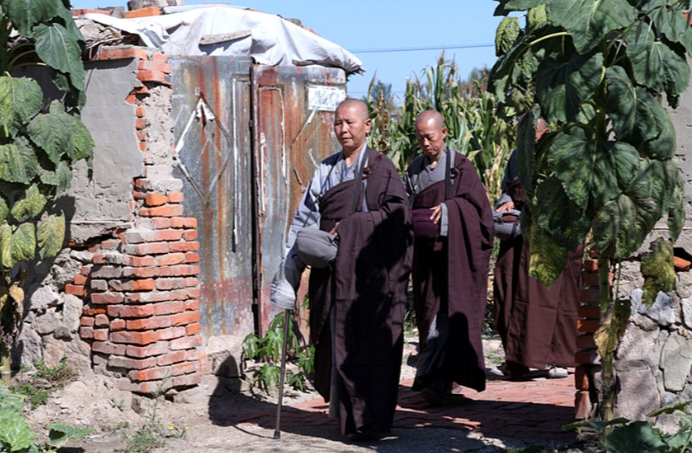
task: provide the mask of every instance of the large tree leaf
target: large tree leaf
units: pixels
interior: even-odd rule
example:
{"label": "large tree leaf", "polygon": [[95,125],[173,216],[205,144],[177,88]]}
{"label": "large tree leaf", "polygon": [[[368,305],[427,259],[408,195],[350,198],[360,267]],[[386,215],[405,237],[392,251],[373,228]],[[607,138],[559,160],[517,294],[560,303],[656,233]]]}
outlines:
{"label": "large tree leaf", "polygon": [[683,229],[685,221],[685,216],[684,185],[684,181],[679,171],[676,171],[677,175],[670,203],[668,209],[668,224],[670,237],[673,242],[676,242]]}
{"label": "large tree leaf", "polygon": [[10,0],[12,1],[3,2],[3,6],[7,6],[6,14],[7,13],[14,27],[16,27],[21,35],[27,37],[32,37],[32,28],[36,25],[49,20],[55,16],[62,5],[60,2],[52,0]]}
{"label": "large tree leaf", "polygon": [[683,93],[688,87],[690,75],[690,71],[684,54],[679,52],[672,48],[664,41],[656,39],[655,31],[642,21],[633,28],[628,35],[627,54],[632,65],[633,74],[637,83],[648,87],[657,92],[664,91],[674,96]]}
{"label": "large tree leaf", "polygon": [[498,26],[495,39],[495,49],[497,57],[504,55],[513,45],[520,33],[520,27],[518,18],[514,17],[505,17]]}
{"label": "large tree leaf", "polygon": [[522,11],[537,7],[538,6],[545,3],[548,3],[554,0],[495,0],[500,2],[500,5],[498,5],[494,13],[495,16],[506,15],[513,11]]}
{"label": "large tree leaf", "polygon": [[537,98],[541,106],[544,117],[547,121],[574,121],[580,109],[580,104],[590,99],[594,94],[599,84],[603,69],[603,56],[600,52],[592,55],[576,55],[565,62],[559,62],[550,57],[541,63],[535,76]]}
{"label": "large tree leaf", "polygon": [[612,121],[614,130],[618,139],[623,139],[631,134],[636,125],[637,91],[633,82],[628,75],[624,68],[618,66],[614,66],[606,69],[607,90],[608,98],[607,96],[606,111]]}
{"label": "large tree leaf", "polygon": [[644,277],[643,296],[642,300],[648,308],[654,303],[659,291],[668,292],[675,290],[676,276],[674,267],[673,244],[670,240],[662,238],[657,238],[650,246],[650,252],[642,255],[641,271]]}
{"label": "large tree leaf", "polygon": [[27,220],[32,219],[40,214],[43,210],[47,202],[47,198],[40,192],[37,185],[33,184],[26,191],[24,197],[15,202],[11,210],[12,217],[18,222],[23,222]]}
{"label": "large tree leaf", "polygon": [[94,141],[87,127],[78,119],[70,115],[65,114],[71,119],[69,121],[71,125],[73,146],[69,153],[72,164],[82,159],[89,159],[92,155],[92,150],[94,146]]}
{"label": "large tree leaf", "polygon": [[[628,257],[640,247],[644,239],[644,235],[637,229],[637,225],[648,225],[648,220],[656,215],[651,213],[657,211],[657,204],[652,198],[637,200],[639,205],[629,196],[622,194],[615,200],[609,202],[598,211],[593,222],[593,232],[597,250],[601,256],[619,259]],[[652,228],[655,222],[651,224]]]}
{"label": "large tree leaf", "polygon": [[527,15],[527,27],[531,28],[535,27],[540,24],[546,22],[548,19],[546,5],[542,4],[535,7],[530,8]]}
{"label": "large tree leaf", "polygon": [[19,137],[13,142],[0,145],[0,179],[8,182],[29,184],[38,171],[39,167],[38,158],[25,139]]}
{"label": "large tree leaf", "polygon": [[568,252],[564,245],[557,242],[554,238],[535,223],[533,223],[529,237],[529,243],[531,255],[530,258],[529,275],[539,280],[548,288],[554,283],[563,271],[567,261],[567,256]]}
{"label": "large tree leaf", "polygon": [[11,446],[11,449],[7,450],[12,452],[27,451],[31,446],[36,436],[24,418],[22,417],[21,412],[6,411],[4,416],[0,418],[0,446],[5,445]]}
{"label": "large tree leaf", "polygon": [[7,202],[4,196],[0,195],[0,224],[4,223],[9,213],[9,207]]}
{"label": "large tree leaf", "polygon": [[14,133],[29,122],[41,109],[43,101],[43,93],[40,86],[33,79],[24,77],[18,78],[4,75],[0,77],[0,125],[7,127],[10,131]]}
{"label": "large tree leaf", "polygon": [[536,204],[536,221],[540,227],[551,235],[557,242],[570,251],[574,251],[583,241],[590,229],[590,223],[583,210],[577,207],[565,192],[560,181],[553,177],[544,181],[538,186]]}
{"label": "large tree leaf", "polygon": [[[625,299],[617,299],[613,305],[608,309],[602,318],[601,323],[594,335],[594,340],[598,348],[599,353],[603,358],[612,357],[612,353],[616,350],[620,340],[625,333],[631,313],[631,304],[629,300]],[[612,372],[613,360],[602,360],[603,372],[604,374],[612,376]]]}
{"label": "large tree leaf", "polygon": [[65,161],[61,161],[58,165],[55,171],[42,170],[40,174],[41,183],[49,185],[55,186],[55,190],[54,195],[58,195],[71,187],[72,172],[69,166]]}
{"label": "large tree leaf", "polygon": [[624,142],[599,141],[587,138],[583,130],[576,128],[568,132],[559,133],[551,145],[548,159],[558,178],[563,182],[563,186],[568,196],[580,208],[586,210],[591,199],[595,209],[616,198],[629,183],[636,171],[639,164],[639,155],[636,149]]}
{"label": "large tree leaf", "polygon": [[627,27],[634,21],[638,11],[625,0],[560,0],[551,2],[547,5],[548,15],[553,23],[563,28],[572,35],[574,44],[579,53],[584,54],[590,51],[613,31]]}
{"label": "large tree leaf", "polygon": [[6,269],[11,269],[14,265],[12,257],[12,227],[5,223],[0,226],[0,264]]}
{"label": "large tree leaf", "polygon": [[42,261],[47,257],[55,257],[62,249],[65,233],[65,216],[62,213],[54,215],[49,215],[42,219],[38,222],[36,235],[38,241],[39,255]]}
{"label": "large tree leaf", "polygon": [[688,53],[692,53],[692,29],[689,25],[687,17],[680,13],[679,9],[668,8],[665,0],[656,0],[642,5],[642,9],[649,12],[649,16],[658,32],[663,34],[669,41],[681,44],[684,46]]}
{"label": "large tree leaf", "polygon": [[642,453],[664,453],[668,451],[667,445],[663,442],[650,423],[643,421],[634,421],[627,425],[615,428],[607,437],[605,441],[606,451],[610,453],[629,453],[633,452]]}
{"label": "large tree leaf", "polygon": [[32,120],[27,129],[27,133],[32,141],[45,152],[49,159],[56,165],[61,161],[61,157],[66,153],[71,153],[73,146],[72,131],[68,126],[65,121],[61,121],[60,115],[52,112],[47,114],[39,114]]}
{"label": "large tree leaf", "polygon": [[22,261],[30,260],[34,258],[36,251],[36,240],[35,227],[33,223],[23,223],[13,232],[11,241],[11,249],[12,259],[15,263]]}
{"label": "large tree leaf", "polygon": [[61,72],[69,74],[72,85],[81,90],[84,89],[85,72],[81,56],[81,49],[78,42],[72,34],[63,26],[56,23],[50,24],[42,24],[35,27],[34,31],[36,51],[39,57],[43,61],[51,67]]}
{"label": "large tree leaf", "polygon": [[532,192],[533,178],[533,174],[535,162],[535,153],[536,131],[537,123],[540,116],[540,108],[536,105],[520,119],[517,130],[517,170],[518,176],[523,186],[528,193]]}

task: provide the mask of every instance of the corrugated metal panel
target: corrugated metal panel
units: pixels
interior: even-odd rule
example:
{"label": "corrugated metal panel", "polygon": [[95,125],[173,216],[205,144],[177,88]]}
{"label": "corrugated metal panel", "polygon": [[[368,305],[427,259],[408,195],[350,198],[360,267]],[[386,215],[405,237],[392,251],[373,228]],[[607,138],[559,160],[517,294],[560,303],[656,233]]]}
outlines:
{"label": "corrugated metal panel", "polygon": [[252,70],[254,123],[254,157],[257,225],[255,233],[258,246],[256,252],[258,292],[257,297],[261,333],[268,325],[276,311],[269,303],[269,285],[280,264],[290,222],[303,192],[313,175],[317,163],[340,149],[333,133],[334,106],[346,95],[346,79],[343,70],[317,67],[269,67],[256,65]]}
{"label": "corrugated metal panel", "polygon": [[253,309],[252,191],[251,122],[249,78],[251,59],[242,58],[195,56],[168,58],[173,66],[173,113],[177,154],[179,164],[175,175],[184,180],[185,209],[186,215],[195,217],[198,222],[200,248],[201,284],[200,309],[204,336],[229,335],[243,336],[256,330]]}

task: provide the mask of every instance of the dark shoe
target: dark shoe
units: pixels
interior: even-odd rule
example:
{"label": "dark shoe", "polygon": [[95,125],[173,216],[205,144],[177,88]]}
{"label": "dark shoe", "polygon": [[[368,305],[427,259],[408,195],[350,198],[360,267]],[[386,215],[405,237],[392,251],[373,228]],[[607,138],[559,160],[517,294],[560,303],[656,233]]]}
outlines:
{"label": "dark shoe", "polygon": [[347,437],[349,442],[372,442],[381,440],[389,434],[385,432],[380,432],[360,431],[360,430],[356,432],[348,434]]}
{"label": "dark shoe", "polygon": [[433,387],[428,386],[423,389],[420,393],[422,398],[428,403],[433,406],[439,406],[443,404],[443,396],[440,391]]}

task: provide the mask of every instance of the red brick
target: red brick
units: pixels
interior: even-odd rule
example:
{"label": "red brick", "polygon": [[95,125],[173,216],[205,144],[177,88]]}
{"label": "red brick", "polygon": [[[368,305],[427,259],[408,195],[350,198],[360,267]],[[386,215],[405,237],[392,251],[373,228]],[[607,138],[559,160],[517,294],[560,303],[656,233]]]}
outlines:
{"label": "red brick", "polygon": [[187,241],[192,241],[198,238],[198,231],[196,230],[187,230],[189,231],[185,231],[183,235],[183,239]]}
{"label": "red brick", "polygon": [[73,17],[77,17],[82,16],[86,14],[98,14],[111,15],[111,12],[106,10],[96,9],[73,9],[72,8],[71,13]]}
{"label": "red brick", "polygon": [[127,242],[131,244],[136,244],[146,242],[173,241],[179,241],[183,236],[183,231],[176,229],[158,229],[160,230],[146,231],[131,231],[126,234]]}
{"label": "red brick", "polygon": [[149,216],[154,217],[175,217],[181,215],[185,208],[181,205],[165,205],[163,206],[154,207],[149,209]]}
{"label": "red brick", "polygon": [[160,380],[169,377],[173,376],[173,372],[172,367],[157,367],[155,368],[151,368],[144,370],[133,370],[128,373],[128,377],[133,381],[143,381]]}
{"label": "red brick", "polygon": [[583,265],[585,271],[590,272],[597,272],[598,270],[598,260],[592,259],[586,259],[588,260],[584,260]]}
{"label": "red brick", "polygon": [[148,256],[138,257],[140,256],[130,256],[127,262],[128,266],[135,267],[147,267],[155,265],[155,258]]}
{"label": "red brick", "polygon": [[138,178],[134,179],[133,184],[135,188],[144,191],[148,191],[152,189],[152,187],[151,182],[146,179],[147,178]]}
{"label": "red brick", "polygon": [[584,303],[595,303],[599,302],[600,298],[600,294],[598,289],[589,289],[585,290],[580,290],[580,301]]}
{"label": "red brick", "polygon": [[143,118],[139,118],[136,120],[135,127],[136,129],[140,130],[145,128],[149,123],[147,119]]}
{"label": "red brick", "polygon": [[167,229],[171,227],[171,219],[169,218],[155,218],[157,219],[152,219],[154,224],[154,228],[157,229]]}
{"label": "red brick", "polygon": [[193,324],[190,324],[186,326],[186,335],[188,336],[192,336],[197,334],[201,332],[201,324],[197,323]]}
{"label": "red brick", "polygon": [[158,62],[167,62],[167,55],[166,55],[162,53],[153,53],[150,57],[151,60]]}
{"label": "red brick", "polygon": [[84,306],[83,309],[83,315],[86,316],[95,316],[99,314],[104,314],[107,312],[105,307],[98,307]]}
{"label": "red brick", "polygon": [[586,333],[595,333],[599,326],[600,322],[601,321],[597,320],[577,319],[577,325],[578,331]]}
{"label": "red brick", "polygon": [[101,249],[103,250],[112,251],[117,250],[120,245],[121,245],[121,241],[117,239],[109,239],[102,242],[101,243]]}
{"label": "red brick", "polygon": [[190,300],[185,302],[185,310],[187,311],[198,310],[199,308],[199,301],[197,300]]}
{"label": "red brick", "polygon": [[171,78],[169,74],[161,71],[147,70],[139,70],[137,74],[137,79],[143,82],[152,82],[161,84],[169,86],[172,86]]}
{"label": "red brick", "polygon": [[575,362],[578,364],[583,364],[598,365],[601,363],[600,356],[597,350],[590,350],[578,351],[575,355]]}
{"label": "red brick", "polygon": [[198,254],[197,253],[189,252],[187,253],[185,253],[186,262],[189,263],[196,263],[200,262],[200,258]]}
{"label": "red brick", "polygon": [[172,300],[174,300],[169,292],[153,291],[148,292],[136,293],[126,293],[125,297],[128,302],[141,303],[149,303],[162,302]]}
{"label": "red brick", "polygon": [[140,59],[146,59],[147,55],[146,51],[139,47],[119,48],[109,48],[104,46],[99,48],[95,60],[108,60],[131,59],[137,58]]}
{"label": "red brick", "polygon": [[144,60],[139,62],[138,67],[140,71],[144,70],[157,71],[171,74],[172,70],[172,65],[165,62],[148,60],[148,61]]}
{"label": "red brick", "polygon": [[107,341],[108,339],[109,333],[109,329],[94,329],[93,334],[93,336],[94,340],[101,341]]}
{"label": "red brick", "polygon": [[182,203],[184,200],[184,196],[183,192],[172,192],[168,194],[168,202],[171,203]]}
{"label": "red brick", "polygon": [[128,321],[127,322],[127,328],[130,330],[152,330],[170,327],[172,324],[173,317],[169,316],[163,317],[153,317]]}
{"label": "red brick", "polygon": [[141,130],[137,130],[135,133],[136,136],[139,141],[145,141],[148,139],[148,135],[147,131]]}
{"label": "red brick", "polygon": [[173,378],[171,382],[171,386],[176,387],[182,387],[198,385],[201,383],[201,376],[198,372],[194,374],[189,374],[181,376],[177,376]]}
{"label": "red brick", "polygon": [[112,280],[108,283],[114,290],[119,291],[150,291],[154,289],[155,283],[153,279],[142,279],[138,280],[131,280],[122,282],[117,280]]}
{"label": "red brick", "polygon": [[147,7],[125,12],[124,16],[126,19],[133,18],[153,16],[157,16],[161,14],[160,8],[153,6]]}
{"label": "red brick", "polygon": [[94,264],[100,264],[121,265],[126,264],[128,260],[127,256],[120,253],[111,251],[107,251],[106,253],[97,253],[93,255],[93,260]]}
{"label": "red brick", "polygon": [[190,337],[180,338],[176,340],[171,341],[169,345],[170,349],[173,350],[190,349],[202,346],[203,341],[199,335],[194,337]]}
{"label": "red brick", "polygon": [[87,266],[82,266],[80,269],[80,274],[85,276],[89,276],[91,272],[93,266],[91,265],[85,265]]}
{"label": "red brick", "polygon": [[115,331],[124,330],[126,327],[126,321],[122,319],[116,319],[111,322],[110,327],[111,331]]}
{"label": "red brick", "polygon": [[86,295],[84,288],[84,286],[78,285],[66,284],[65,287],[65,293],[73,295],[82,297]]}
{"label": "red brick", "polygon": [[140,358],[160,355],[169,352],[169,343],[164,341],[142,347],[138,346],[127,346],[126,353],[127,356]]}
{"label": "red brick", "polygon": [[96,314],[94,325],[98,327],[106,327],[110,325],[110,321],[107,315],[105,314],[98,314],[97,316]]}
{"label": "red brick", "polygon": [[108,312],[109,316],[113,317],[124,318],[138,318],[152,316],[156,313],[157,306],[153,304],[147,304],[149,305],[131,306],[108,306]]}
{"label": "red brick", "polygon": [[186,352],[185,360],[190,361],[199,361],[200,357],[200,350],[198,349],[192,349],[184,351]]}
{"label": "red brick", "polygon": [[152,267],[134,268],[131,267],[123,269],[123,277],[132,277],[147,278],[159,276],[161,272],[161,268],[156,267]]}
{"label": "red brick", "polygon": [[108,292],[104,293],[95,293],[91,295],[91,299],[92,303],[97,304],[116,304],[120,303],[124,301],[124,296],[119,293],[115,293]]}
{"label": "red brick", "polygon": [[584,390],[576,391],[575,398],[575,420],[585,420],[591,418],[592,405],[589,398],[589,392]]}
{"label": "red brick", "polygon": [[132,245],[125,245],[125,252],[132,255],[137,255],[141,256],[146,255],[161,254],[165,254],[169,252],[169,243],[165,242],[151,242],[153,243],[148,243]]}
{"label": "red brick", "polygon": [[124,331],[120,331],[111,333],[110,338],[111,342],[116,343],[123,343],[139,345],[145,345],[157,342],[160,338],[159,332],[155,331],[136,332]]}
{"label": "red brick", "polygon": [[199,242],[178,242],[170,243],[170,251],[174,253],[177,252],[189,252],[198,251],[200,247]]}
{"label": "red brick", "polygon": [[94,329],[91,327],[80,327],[79,330],[80,337],[83,339],[93,339],[94,337]]}
{"label": "red brick", "polygon": [[154,265],[157,266],[167,266],[179,264],[184,263],[188,261],[187,254],[179,253],[170,253],[163,256],[156,257]]}
{"label": "red brick", "polygon": [[674,256],[674,267],[676,271],[688,271],[692,265],[690,261],[684,259],[676,256]]}
{"label": "red brick", "polygon": [[136,116],[141,118],[145,116],[145,108],[140,106],[138,106],[137,108],[136,106],[135,112]]}
{"label": "red brick", "polygon": [[106,280],[102,280],[98,279],[100,280],[93,280],[90,282],[90,286],[92,290],[99,291],[107,291],[108,289],[108,283]]}
{"label": "red brick", "polygon": [[149,368],[156,366],[157,358],[135,359],[125,357],[115,356],[111,356],[108,361],[108,366],[118,368],[124,368],[130,370],[139,370]]}
{"label": "red brick", "polygon": [[186,265],[182,265],[178,266],[173,266],[157,268],[160,276],[167,276],[171,277],[178,276],[187,276],[198,275],[200,272],[200,267],[195,265],[196,266]]}
{"label": "red brick", "polygon": [[141,103],[141,102],[136,96],[133,92],[126,97],[126,102],[130,104],[137,105]]}
{"label": "red brick", "polygon": [[588,365],[581,364],[576,367],[574,376],[575,378],[575,387],[579,390],[588,390],[589,388],[588,369]]}
{"label": "red brick", "polygon": [[181,289],[186,287],[186,283],[185,278],[160,278],[156,280],[156,289],[161,290]]}
{"label": "red brick", "polygon": [[200,282],[199,281],[196,277],[186,277],[185,280],[185,286],[188,287],[196,287],[198,286]]}
{"label": "red brick", "polygon": [[80,320],[80,325],[82,326],[89,327],[93,327],[95,323],[95,318],[91,316],[82,316]]}
{"label": "red brick", "polygon": [[592,349],[597,347],[594,338],[593,334],[585,334],[583,335],[578,335],[576,343],[577,343],[577,349]]}
{"label": "red brick", "polygon": [[167,354],[162,355],[156,358],[156,364],[160,366],[165,366],[185,361],[187,356],[186,351],[181,350],[181,351],[172,352]]}
{"label": "red brick", "polygon": [[76,274],[73,279],[73,283],[78,286],[83,286],[87,283],[88,279],[87,277],[80,274]]}
{"label": "red brick", "polygon": [[92,343],[92,351],[107,354],[124,355],[127,348],[123,345],[118,345],[108,342],[96,341]]}
{"label": "red brick", "polygon": [[580,306],[578,310],[578,315],[584,318],[600,319],[601,311],[599,306]]}
{"label": "red brick", "polygon": [[175,301],[173,302],[165,302],[154,305],[155,309],[155,315],[164,315],[182,313],[184,310],[185,306],[183,302]]}
{"label": "red brick", "polygon": [[172,324],[175,326],[185,325],[194,323],[200,321],[200,315],[199,311],[191,311],[172,316]]}
{"label": "red brick", "polygon": [[91,273],[91,277],[95,279],[103,278],[107,279],[112,278],[119,278],[122,274],[122,270],[120,267],[106,266],[95,266]]}
{"label": "red brick", "polygon": [[154,207],[163,205],[167,203],[167,197],[163,195],[155,193],[150,193],[145,196],[145,204],[150,207]]}
{"label": "red brick", "polygon": [[182,217],[178,217],[171,219],[171,228],[176,228],[197,229],[197,219],[193,217],[184,218]]}

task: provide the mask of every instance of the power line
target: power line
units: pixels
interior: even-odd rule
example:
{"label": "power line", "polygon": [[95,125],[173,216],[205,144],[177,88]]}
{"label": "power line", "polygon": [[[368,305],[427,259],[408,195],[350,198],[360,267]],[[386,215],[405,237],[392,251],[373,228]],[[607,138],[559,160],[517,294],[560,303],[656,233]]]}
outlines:
{"label": "power line", "polygon": [[476,48],[494,47],[494,44],[479,44],[475,45],[459,45],[437,46],[416,47],[396,48],[367,49],[351,50],[349,51],[354,54],[363,53],[379,53],[402,52],[422,51],[437,50],[465,49]]}

